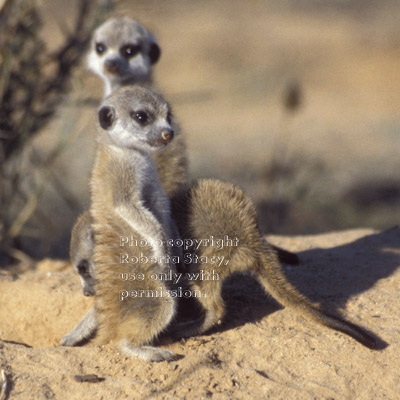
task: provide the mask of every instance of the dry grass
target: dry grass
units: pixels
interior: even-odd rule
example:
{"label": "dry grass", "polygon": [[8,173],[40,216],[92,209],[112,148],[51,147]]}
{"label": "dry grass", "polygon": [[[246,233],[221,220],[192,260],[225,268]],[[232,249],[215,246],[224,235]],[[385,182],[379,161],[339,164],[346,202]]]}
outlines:
{"label": "dry grass", "polygon": [[[71,76],[74,70],[78,66],[94,28],[112,3],[104,0],[85,0],[80,3],[75,18],[73,28],[65,34],[63,40],[55,51],[50,51],[41,36],[43,25],[40,13],[34,1],[6,0],[0,9],[0,57],[1,61],[0,74],[0,176],[2,188],[0,195],[0,250],[13,255],[13,249],[18,246],[22,230],[37,209],[42,195],[49,181],[76,208],[77,202],[72,196],[68,196],[69,191],[54,173],[54,162],[66,146],[74,129],[69,129],[61,133],[56,144],[45,158],[37,153],[32,145],[32,141],[54,116],[69,89]],[[42,235],[50,232],[42,230]]]}

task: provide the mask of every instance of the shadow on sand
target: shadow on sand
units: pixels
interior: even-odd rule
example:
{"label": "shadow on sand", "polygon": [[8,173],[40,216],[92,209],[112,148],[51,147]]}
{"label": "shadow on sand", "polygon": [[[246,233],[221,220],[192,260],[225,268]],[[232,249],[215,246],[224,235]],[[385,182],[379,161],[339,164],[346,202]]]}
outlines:
{"label": "shadow on sand", "polygon": [[[351,243],[327,249],[316,248],[299,253],[300,265],[286,268],[286,275],[288,279],[301,293],[314,302],[320,303],[323,309],[334,315],[339,315],[337,310],[345,307],[349,298],[367,291],[380,280],[390,276],[400,265],[400,228],[396,227],[386,231],[365,236]],[[266,294],[260,284],[249,275],[238,274],[226,280],[223,286],[223,297],[227,308],[227,312],[222,325],[212,329],[212,332],[229,330],[250,322],[254,323],[279,310],[280,306]],[[377,338],[378,348],[384,348],[386,344],[373,334]]]}

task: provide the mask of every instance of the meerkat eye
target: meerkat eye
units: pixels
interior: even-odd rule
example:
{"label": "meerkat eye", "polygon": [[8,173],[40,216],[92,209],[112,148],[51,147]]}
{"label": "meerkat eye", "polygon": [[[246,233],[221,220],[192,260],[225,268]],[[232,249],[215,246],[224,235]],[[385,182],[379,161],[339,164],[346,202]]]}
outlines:
{"label": "meerkat eye", "polygon": [[96,51],[99,55],[103,53],[104,53],[105,49],[106,51],[106,46],[102,43],[96,43],[95,46]]}
{"label": "meerkat eye", "polygon": [[138,112],[133,112],[131,113],[131,117],[140,124],[142,125],[146,125],[149,121],[149,115],[144,111],[136,111]]}
{"label": "meerkat eye", "polygon": [[169,124],[171,124],[172,120],[172,116],[171,112],[168,112],[166,119]]}
{"label": "meerkat eye", "polygon": [[122,56],[126,58],[130,58],[138,54],[140,50],[140,45],[129,44],[122,47],[121,46],[120,52]]}

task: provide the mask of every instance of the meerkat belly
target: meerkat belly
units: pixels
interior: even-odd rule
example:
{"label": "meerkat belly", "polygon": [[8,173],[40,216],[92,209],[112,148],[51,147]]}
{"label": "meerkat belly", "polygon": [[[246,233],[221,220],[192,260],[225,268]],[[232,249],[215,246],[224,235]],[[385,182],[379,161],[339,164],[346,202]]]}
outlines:
{"label": "meerkat belly", "polygon": [[[96,306],[99,317],[99,335],[101,343],[120,338],[120,332],[114,328],[134,315],[136,319],[145,323],[149,317],[161,309],[160,304],[168,298],[171,287],[170,281],[160,278],[162,271],[160,260],[156,259],[146,237],[140,234],[143,228],[139,223],[128,224],[124,218],[116,212],[118,206],[115,201],[115,192],[126,203],[134,205],[132,212],[138,211],[142,208],[151,209],[158,198],[156,187],[143,182],[147,182],[142,178],[153,172],[151,166],[140,167],[133,171],[132,160],[118,164],[113,160],[109,160],[108,164],[102,162],[98,171],[94,171],[94,175],[101,176],[101,184],[92,186],[92,207],[91,211],[93,220],[95,277],[96,281]],[[139,192],[143,195],[139,197],[134,195]],[[136,160],[136,166],[141,164]],[[124,238],[129,238],[128,244]],[[141,190],[136,189],[141,185]],[[135,187],[135,191],[130,190]]]}
{"label": "meerkat belly", "polygon": [[[96,306],[99,312],[99,329],[104,342],[118,338],[119,334],[115,327],[134,314],[137,319],[146,322],[150,316],[160,309],[160,304],[164,299],[169,297],[169,292],[171,288],[171,282],[163,279],[161,267],[154,259],[151,249],[146,242],[135,232],[126,227],[122,227],[105,218],[104,224],[98,223],[94,224],[95,238],[94,261],[96,267],[95,271],[96,283]],[[130,238],[127,244],[124,238]]]}

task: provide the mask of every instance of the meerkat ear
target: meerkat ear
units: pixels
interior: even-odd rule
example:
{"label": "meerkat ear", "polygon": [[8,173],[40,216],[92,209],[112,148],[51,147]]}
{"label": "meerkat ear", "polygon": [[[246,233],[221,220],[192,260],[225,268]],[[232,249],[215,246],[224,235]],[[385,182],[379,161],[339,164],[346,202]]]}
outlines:
{"label": "meerkat ear", "polygon": [[111,129],[114,124],[116,120],[116,115],[115,110],[113,107],[109,106],[102,106],[98,112],[98,116],[100,125],[104,130],[108,130]]}
{"label": "meerkat ear", "polygon": [[151,64],[153,64],[157,63],[161,55],[161,50],[156,40],[152,34],[149,34],[150,43],[149,58],[150,58]]}

